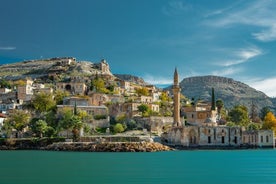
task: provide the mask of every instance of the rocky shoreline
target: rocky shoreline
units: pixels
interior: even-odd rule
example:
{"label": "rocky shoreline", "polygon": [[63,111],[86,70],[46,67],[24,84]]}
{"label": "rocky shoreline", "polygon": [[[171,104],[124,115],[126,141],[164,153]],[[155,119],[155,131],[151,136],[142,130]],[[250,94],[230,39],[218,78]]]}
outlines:
{"label": "rocky shoreline", "polygon": [[60,151],[76,151],[97,152],[151,152],[168,151],[175,150],[171,148],[162,144],[154,142],[108,142],[100,143],[82,142],[70,143],[60,142],[58,143],[54,143],[42,149],[45,149],[43,150]]}
{"label": "rocky shoreline", "polygon": [[168,151],[175,150],[172,148],[156,142],[147,142],[143,141],[137,142],[56,142],[48,144],[41,144],[35,143],[31,141],[17,141],[16,143],[10,144],[1,144],[0,146],[0,150],[37,150],[60,151],[71,151],[94,152],[149,152]]}

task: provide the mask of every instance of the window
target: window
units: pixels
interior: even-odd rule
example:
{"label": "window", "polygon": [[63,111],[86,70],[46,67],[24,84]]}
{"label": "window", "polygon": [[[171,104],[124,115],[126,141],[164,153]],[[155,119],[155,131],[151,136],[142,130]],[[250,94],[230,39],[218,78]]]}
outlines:
{"label": "window", "polygon": [[211,143],[211,136],[208,136],[208,143]]}
{"label": "window", "polygon": [[269,137],[267,135],[266,137],[266,141],[268,144],[269,140]]}
{"label": "window", "polygon": [[235,136],[234,141],[235,144],[237,144],[237,136]]}
{"label": "window", "polygon": [[261,142],[263,142],[263,136],[261,136]]}
{"label": "window", "polygon": [[192,118],[194,118],[194,115],[192,113]]}
{"label": "window", "polygon": [[223,135],[221,141],[223,145],[225,142],[224,136]]}

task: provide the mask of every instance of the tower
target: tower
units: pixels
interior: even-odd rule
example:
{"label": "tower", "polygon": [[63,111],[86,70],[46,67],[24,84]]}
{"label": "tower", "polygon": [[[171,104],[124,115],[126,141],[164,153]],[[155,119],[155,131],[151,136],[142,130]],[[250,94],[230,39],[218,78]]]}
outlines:
{"label": "tower", "polygon": [[174,124],[177,126],[181,126],[180,115],[180,92],[181,90],[179,86],[178,75],[177,69],[175,67],[174,78],[173,92],[174,98]]}

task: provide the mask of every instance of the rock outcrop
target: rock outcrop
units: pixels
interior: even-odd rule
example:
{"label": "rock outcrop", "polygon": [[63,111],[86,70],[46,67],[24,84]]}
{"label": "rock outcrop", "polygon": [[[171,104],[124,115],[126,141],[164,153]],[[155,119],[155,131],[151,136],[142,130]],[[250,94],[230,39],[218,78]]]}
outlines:
{"label": "rock outcrop", "polygon": [[59,142],[61,143],[54,143],[44,148],[45,150],[62,151],[77,151],[98,152],[150,152],[165,151],[169,151],[174,149],[159,143],[153,142],[115,142],[93,143],[88,142],[74,143],[63,143]]}
{"label": "rock outcrop", "polygon": [[140,85],[147,85],[147,83],[140,77],[135,76],[127,74],[115,74],[113,75],[120,79],[126,81],[134,83]]}

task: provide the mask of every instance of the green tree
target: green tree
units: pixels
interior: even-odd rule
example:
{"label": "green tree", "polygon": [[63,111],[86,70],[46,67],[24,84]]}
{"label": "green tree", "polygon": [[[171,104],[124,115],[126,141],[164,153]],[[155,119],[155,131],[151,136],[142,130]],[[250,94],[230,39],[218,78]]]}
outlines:
{"label": "green tree", "polygon": [[80,129],[83,127],[83,123],[80,118],[79,116],[75,115],[74,114],[71,109],[63,109],[65,110],[60,113],[61,117],[62,117],[59,122],[59,126],[58,129],[61,130],[66,130],[67,132],[67,138],[68,136],[68,131],[71,131],[74,139],[77,139],[79,134]]}
{"label": "green tree", "polygon": [[126,122],[127,118],[125,113],[123,113],[118,115],[117,115],[115,119],[115,122],[118,123],[124,124]]}
{"label": "green tree", "polygon": [[251,122],[253,123],[249,123],[247,129],[250,130],[260,130],[261,128],[261,124],[259,123],[255,123]]}
{"label": "green tree", "polygon": [[137,107],[139,112],[142,112],[142,114],[146,114],[145,113],[150,111],[150,110],[149,106],[145,104],[142,104]]}
{"label": "green tree", "polygon": [[171,100],[167,92],[162,92],[159,98],[160,98],[161,102],[167,102],[171,101]]}
{"label": "green tree", "polygon": [[264,120],[266,115],[267,115],[267,113],[271,112],[271,109],[267,106],[265,107],[263,107],[260,112],[260,117],[262,121]]}
{"label": "green tree", "polygon": [[53,127],[55,129],[57,129],[58,125],[58,120],[56,112],[52,110],[52,111],[47,112],[44,117],[46,122],[47,122],[48,126]]}
{"label": "green tree", "polygon": [[219,115],[220,114],[223,107],[224,107],[224,103],[223,100],[219,99],[216,101],[216,105],[217,109]]}
{"label": "green tree", "polygon": [[143,88],[138,88],[136,89],[136,93],[140,96],[149,96],[149,90],[145,87],[141,87]]}
{"label": "green tree", "polygon": [[6,88],[11,89],[11,85],[7,80],[3,79],[2,79],[0,81],[0,88]]}
{"label": "green tree", "polygon": [[41,120],[37,120],[31,127],[33,132],[40,137],[44,137],[43,136],[47,131],[49,127],[48,127],[47,123],[43,120],[39,119]]}
{"label": "green tree", "polygon": [[121,123],[117,123],[114,127],[114,129],[113,127],[114,133],[120,133],[124,131],[124,128],[122,124]]}
{"label": "green tree", "polygon": [[246,107],[242,105],[237,105],[239,106],[236,106],[232,109],[230,111],[228,115],[228,120],[233,122],[237,125],[244,126],[246,127],[250,121],[248,116],[248,112]]}
{"label": "green tree", "polygon": [[95,80],[94,78],[91,82],[91,86],[90,88],[91,90],[95,90],[96,92],[107,93],[109,92],[109,90],[105,88],[105,83],[103,79],[98,77],[97,75],[95,78]]}
{"label": "green tree", "polygon": [[22,110],[15,110],[11,115],[10,113],[9,119],[8,117],[7,123],[10,123],[11,126],[19,132],[17,133],[22,133],[22,132],[24,129],[25,128],[29,125],[30,115],[29,113]]}
{"label": "green tree", "polygon": [[91,131],[91,127],[87,124],[84,124],[83,129],[83,130],[85,134],[85,135],[89,135]]}
{"label": "green tree", "polygon": [[5,122],[4,120],[3,126],[1,130],[1,132],[3,132],[6,136],[7,137],[9,138],[11,136],[13,127],[11,123],[10,122],[6,120]]}
{"label": "green tree", "polygon": [[227,121],[226,126],[231,127],[235,127],[236,125],[236,123],[232,122],[228,122]]}
{"label": "green tree", "polygon": [[43,112],[47,112],[53,109],[56,105],[55,101],[53,100],[53,96],[51,94],[41,93],[37,93],[36,95],[35,93],[33,100],[32,98],[32,103],[34,107],[37,111],[41,113]]}
{"label": "green tree", "polygon": [[132,130],[137,129],[137,124],[135,120],[131,120],[127,122],[127,128],[128,130]]}
{"label": "green tree", "polygon": [[54,96],[54,100],[55,100],[57,105],[59,105],[63,104],[63,100],[64,98],[69,96],[70,95],[68,91],[56,90]]}

